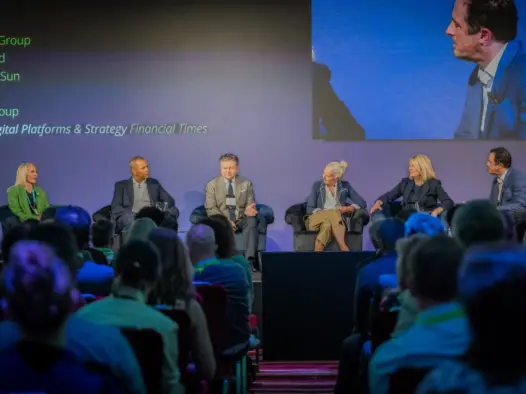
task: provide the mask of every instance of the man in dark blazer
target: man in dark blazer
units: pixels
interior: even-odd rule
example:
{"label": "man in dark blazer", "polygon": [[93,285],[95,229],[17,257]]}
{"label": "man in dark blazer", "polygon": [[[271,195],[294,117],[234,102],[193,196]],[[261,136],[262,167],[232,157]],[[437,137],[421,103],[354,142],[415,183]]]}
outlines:
{"label": "man in dark blazer", "polygon": [[526,210],[526,174],[516,169],[512,168],[512,157],[509,151],[502,147],[498,147],[490,151],[487,163],[488,173],[495,176],[493,181],[489,199],[496,204],[499,209],[503,210],[507,210],[512,212]]}
{"label": "man in dark blazer", "polygon": [[313,52],[312,72],[313,84],[313,139],[319,139],[333,141],[356,141],[365,140],[365,132],[363,128],[356,120],[344,102],[340,100],[336,93],[331,85],[331,70],[325,65],[314,61],[314,50]]}
{"label": "man in dark blazer", "polygon": [[518,20],[517,9],[513,0],[479,0],[475,2],[468,2],[464,0],[457,0],[453,10],[452,21],[445,32],[453,39],[454,56],[477,64],[469,79],[464,111],[459,125],[454,135],[455,139],[481,139],[485,140],[508,139],[526,139],[526,55],[521,42],[516,40]]}
{"label": "man in dark blazer", "polygon": [[131,178],[117,182],[115,185],[114,193],[111,205],[111,217],[115,224],[116,232],[126,234],[136,215],[142,208],[147,207],[160,205],[160,209],[165,211],[165,215],[178,217],[178,212],[176,208],[174,199],[162,186],[158,180],[149,177],[149,169],[147,161],[143,157],[136,156],[130,160],[130,166],[132,174]]}

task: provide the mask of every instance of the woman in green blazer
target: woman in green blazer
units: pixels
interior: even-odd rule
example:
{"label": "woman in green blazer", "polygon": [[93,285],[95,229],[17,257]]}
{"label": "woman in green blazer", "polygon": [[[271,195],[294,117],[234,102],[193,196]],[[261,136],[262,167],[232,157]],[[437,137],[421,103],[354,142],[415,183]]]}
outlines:
{"label": "woman in green blazer", "polygon": [[50,205],[46,194],[42,188],[36,186],[37,178],[37,170],[35,165],[26,161],[20,165],[17,170],[15,185],[10,187],[7,192],[8,196],[8,205],[13,214],[17,216],[22,222],[32,219],[40,220],[41,215]]}

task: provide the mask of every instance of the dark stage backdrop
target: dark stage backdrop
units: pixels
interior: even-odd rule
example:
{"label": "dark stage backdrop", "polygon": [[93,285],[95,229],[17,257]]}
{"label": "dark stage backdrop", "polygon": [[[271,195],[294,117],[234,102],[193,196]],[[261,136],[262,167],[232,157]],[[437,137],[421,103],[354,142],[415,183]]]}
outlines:
{"label": "dark stage backdrop", "polygon": [[[423,142],[332,143],[312,140],[310,13],[307,6],[256,7],[251,4],[244,9],[217,4],[217,8],[198,4],[194,7],[164,7],[152,2],[148,8],[137,10],[132,7],[83,8],[55,10],[18,13],[3,11],[0,35],[32,38],[26,48],[1,46],[0,54],[7,54],[0,70],[20,74],[20,81],[0,83],[0,109],[19,109],[17,118],[0,117],[0,125],[32,125],[34,134],[1,134],[0,139],[0,191],[14,184],[16,167],[23,161],[33,161],[38,167],[40,184],[48,193],[52,203],[81,205],[92,212],[110,202],[115,181],[129,177],[128,160],[135,155],[145,156],[151,164],[151,176],[159,179],[174,196],[181,211],[181,230],[189,229],[188,216],[194,207],[203,203],[205,182],[218,174],[218,157],[227,151],[240,155],[242,174],[254,181],[257,201],[274,207],[277,221],[269,230],[269,250],[292,250],[292,232],[283,220],[285,209],[305,199],[313,182],[321,177],[324,165],[330,160],[343,159],[350,163],[347,178],[371,205],[376,197],[393,186],[407,173],[407,159],[418,152],[430,155],[447,191],[457,200],[488,196],[491,180],[484,167],[487,152],[495,143]],[[195,127],[184,133],[136,135],[128,131],[123,135],[74,133],[74,125],[129,126],[134,123],[145,125],[188,124]],[[517,167],[526,169],[525,145],[509,143]],[[72,126],[71,133],[47,134],[42,126]],[[412,125],[409,115],[396,121],[401,125]],[[1,192],[0,203],[6,203],[6,193]],[[373,107],[371,111],[381,118],[381,113]]]}

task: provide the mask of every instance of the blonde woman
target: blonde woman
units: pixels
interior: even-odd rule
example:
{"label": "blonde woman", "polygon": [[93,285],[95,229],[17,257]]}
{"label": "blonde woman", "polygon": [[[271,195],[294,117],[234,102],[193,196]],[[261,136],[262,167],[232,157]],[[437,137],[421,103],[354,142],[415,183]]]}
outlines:
{"label": "blonde woman", "polygon": [[36,220],[40,220],[41,215],[50,205],[46,194],[43,189],[36,185],[38,176],[36,167],[33,163],[25,162],[18,167],[16,174],[16,183],[7,190],[8,198],[8,205],[13,214],[17,216],[20,221],[24,222],[31,219]]}
{"label": "blonde woman", "polygon": [[418,211],[427,212],[434,216],[438,216],[454,206],[454,202],[444,190],[441,182],[437,178],[430,159],[425,155],[419,154],[409,159],[409,177],[401,180],[393,189],[379,197],[371,209],[372,221],[374,221],[391,215],[385,207],[401,197],[402,199],[401,203],[404,208],[414,208]]}
{"label": "blonde woman", "polygon": [[323,251],[333,238],[338,244],[342,251],[347,251],[349,250],[345,242],[345,225],[342,219],[342,214],[353,214],[357,209],[366,209],[366,202],[352,187],[349,182],[342,180],[348,165],[345,161],[333,161],[326,165],[323,173],[322,180],[314,182],[309,196],[307,200],[307,209],[306,228],[310,231],[317,231],[318,235],[316,239],[315,251]]}

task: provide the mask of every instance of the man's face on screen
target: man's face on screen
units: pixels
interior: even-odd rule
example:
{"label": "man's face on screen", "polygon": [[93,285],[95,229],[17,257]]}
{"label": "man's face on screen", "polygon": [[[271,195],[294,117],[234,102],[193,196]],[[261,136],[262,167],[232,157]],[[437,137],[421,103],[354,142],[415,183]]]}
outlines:
{"label": "man's face on screen", "polygon": [[477,54],[481,44],[481,36],[480,32],[473,34],[469,34],[469,27],[466,21],[468,9],[465,0],[456,0],[452,15],[452,20],[447,28],[446,33],[448,35],[452,38],[453,44],[453,53],[457,58],[470,61],[477,61]]}
{"label": "man's face on screen", "polygon": [[134,177],[138,180],[144,180],[148,178],[149,174],[149,169],[148,164],[146,160],[137,160],[133,166],[132,169],[132,173]]}
{"label": "man's face on screen", "polygon": [[230,180],[234,179],[238,172],[238,166],[236,162],[232,160],[226,160],[220,162],[220,166],[221,174],[226,180]]}

